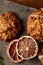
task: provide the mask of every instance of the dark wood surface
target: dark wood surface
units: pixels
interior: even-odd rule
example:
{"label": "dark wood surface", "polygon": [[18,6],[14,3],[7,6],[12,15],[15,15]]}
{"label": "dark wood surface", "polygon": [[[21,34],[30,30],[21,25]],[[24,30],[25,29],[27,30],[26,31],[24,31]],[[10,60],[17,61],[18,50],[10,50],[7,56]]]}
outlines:
{"label": "dark wood surface", "polygon": [[12,0],[10,1],[16,2],[20,4],[25,5],[31,7],[39,8],[43,8],[43,0]]}
{"label": "dark wood surface", "polygon": [[[32,13],[32,11],[36,10],[34,8],[25,7],[26,6],[19,5],[10,1],[4,3],[4,0],[3,1],[2,0],[0,1],[0,14],[5,12],[5,11],[13,11],[22,20],[21,22],[22,22],[22,25],[23,25],[23,29],[22,29],[22,32],[20,33],[20,35],[18,35],[20,39],[21,36],[23,36],[23,35],[27,35],[27,32],[26,32],[26,22],[27,22],[27,19],[29,15]],[[2,42],[2,41],[0,41],[0,53],[3,59],[3,63],[4,63],[4,65],[42,65],[38,59],[38,58],[35,58],[31,60],[28,60],[28,61],[24,61],[20,63],[14,63],[8,57],[6,53],[6,48],[9,43],[9,42]],[[4,4],[3,3],[4,3]]]}

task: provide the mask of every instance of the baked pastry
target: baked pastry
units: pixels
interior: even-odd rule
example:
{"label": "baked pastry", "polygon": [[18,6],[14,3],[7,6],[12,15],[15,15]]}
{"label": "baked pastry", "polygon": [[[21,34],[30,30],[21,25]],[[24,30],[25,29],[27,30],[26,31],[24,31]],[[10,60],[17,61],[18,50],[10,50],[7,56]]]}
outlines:
{"label": "baked pastry", "polygon": [[43,11],[39,10],[37,10],[33,12],[32,13],[28,18],[27,25],[27,31],[29,35],[33,37],[37,40],[39,41],[43,40]]}
{"label": "baked pastry", "polygon": [[19,32],[20,32],[21,28],[20,20],[13,12],[9,11],[3,14],[0,14],[0,40],[6,41],[9,40],[14,39]]}

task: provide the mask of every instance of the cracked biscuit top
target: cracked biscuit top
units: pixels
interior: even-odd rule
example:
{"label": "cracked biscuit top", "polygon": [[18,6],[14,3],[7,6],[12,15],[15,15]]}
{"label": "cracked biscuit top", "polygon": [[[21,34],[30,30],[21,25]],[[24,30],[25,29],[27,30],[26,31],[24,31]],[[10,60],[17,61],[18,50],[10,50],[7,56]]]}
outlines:
{"label": "cracked biscuit top", "polygon": [[27,31],[29,35],[33,37],[37,40],[41,40],[39,41],[43,40],[43,11],[39,10],[32,12],[32,14],[28,17],[27,26]]}
{"label": "cracked biscuit top", "polygon": [[16,35],[20,32],[21,28],[20,20],[13,12],[9,11],[8,12],[1,14],[0,15],[0,40],[1,40],[5,41],[10,40],[16,37]]}

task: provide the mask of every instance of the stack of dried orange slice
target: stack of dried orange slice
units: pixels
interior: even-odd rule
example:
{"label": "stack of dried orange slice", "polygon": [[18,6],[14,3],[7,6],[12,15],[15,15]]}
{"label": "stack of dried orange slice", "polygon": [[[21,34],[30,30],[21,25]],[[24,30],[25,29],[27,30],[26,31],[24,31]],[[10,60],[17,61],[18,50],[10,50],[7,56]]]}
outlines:
{"label": "stack of dried orange slice", "polygon": [[38,52],[38,45],[36,41],[30,36],[22,36],[22,37],[18,39],[11,42],[8,46],[6,51],[8,56],[12,61],[16,63],[19,62],[20,62],[24,60],[32,59],[32,58],[36,57],[36,56]]}

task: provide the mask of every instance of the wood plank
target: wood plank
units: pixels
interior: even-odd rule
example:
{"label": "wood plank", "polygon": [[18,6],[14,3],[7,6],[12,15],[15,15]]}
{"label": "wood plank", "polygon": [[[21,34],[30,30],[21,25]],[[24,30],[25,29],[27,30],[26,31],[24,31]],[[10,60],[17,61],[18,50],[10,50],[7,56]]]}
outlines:
{"label": "wood plank", "polygon": [[9,0],[20,4],[21,4],[26,6],[38,8],[43,8],[43,0]]}

